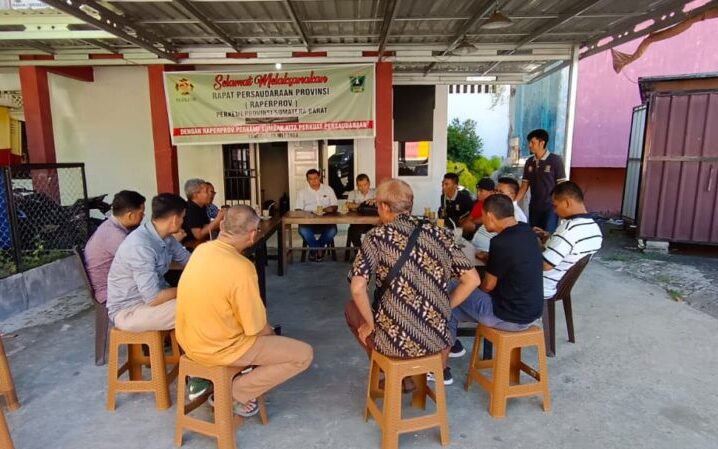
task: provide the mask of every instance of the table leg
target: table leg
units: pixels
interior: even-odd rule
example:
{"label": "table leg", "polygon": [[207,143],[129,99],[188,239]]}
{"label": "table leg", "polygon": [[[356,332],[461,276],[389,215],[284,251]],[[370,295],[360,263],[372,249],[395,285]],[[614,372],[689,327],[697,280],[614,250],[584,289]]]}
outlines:
{"label": "table leg", "polygon": [[255,251],[255,267],[257,272],[260,296],[266,307],[266,276],[267,254],[267,249],[266,240],[261,243],[262,244],[256,246]]}
{"label": "table leg", "polygon": [[279,228],[278,233],[278,276],[284,276],[287,268],[286,263],[286,250],[286,226],[282,223]]}

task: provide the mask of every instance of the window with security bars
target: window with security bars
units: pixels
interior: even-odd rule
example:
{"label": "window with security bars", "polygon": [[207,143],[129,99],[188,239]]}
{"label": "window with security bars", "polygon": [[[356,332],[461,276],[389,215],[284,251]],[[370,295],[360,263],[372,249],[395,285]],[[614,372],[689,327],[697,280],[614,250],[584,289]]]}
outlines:
{"label": "window with security bars", "polygon": [[224,184],[224,193],[226,204],[247,204],[251,205],[258,204],[256,197],[257,171],[255,167],[256,154],[252,154],[256,150],[255,145],[245,144],[228,144],[223,146]]}

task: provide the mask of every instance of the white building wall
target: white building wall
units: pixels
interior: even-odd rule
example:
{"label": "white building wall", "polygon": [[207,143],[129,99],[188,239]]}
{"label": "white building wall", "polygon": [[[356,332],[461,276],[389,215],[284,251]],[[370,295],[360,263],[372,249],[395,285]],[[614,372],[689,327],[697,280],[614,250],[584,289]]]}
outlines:
{"label": "white building wall", "polygon": [[55,75],[49,75],[51,105],[57,162],[85,162],[88,194],[92,196],[106,193],[110,202],[115,193],[123,189],[136,190],[150,200],[157,192],[147,71],[145,67],[95,67],[94,72],[95,82],[82,82]]}
{"label": "white building wall", "polygon": [[[429,177],[403,177],[399,178],[410,184],[414,193],[414,201],[413,214],[422,215],[425,207],[429,207],[434,211],[438,210],[441,193],[441,183],[446,170],[447,146],[447,119],[448,97],[448,85],[436,85],[433,127],[433,140],[431,144],[429,163]],[[392,160],[394,176],[398,172],[396,149],[395,147]]]}
{"label": "white building wall", "polygon": [[180,189],[180,193],[184,198],[184,185],[185,181],[191,178],[200,178],[210,182],[214,185],[217,194],[215,198],[215,205],[220,206],[225,203],[224,192],[224,185],[223,160],[222,145],[216,144],[214,145],[183,145],[177,147],[178,157],[178,166]]}
{"label": "white building wall", "polygon": [[375,142],[374,138],[364,138],[360,139],[355,139],[355,151],[354,155],[355,159],[355,176],[362,173],[367,174],[371,181],[371,186],[376,187],[375,164]]}
{"label": "white building wall", "polygon": [[21,90],[21,85],[18,68],[0,68],[0,91],[17,91]]}

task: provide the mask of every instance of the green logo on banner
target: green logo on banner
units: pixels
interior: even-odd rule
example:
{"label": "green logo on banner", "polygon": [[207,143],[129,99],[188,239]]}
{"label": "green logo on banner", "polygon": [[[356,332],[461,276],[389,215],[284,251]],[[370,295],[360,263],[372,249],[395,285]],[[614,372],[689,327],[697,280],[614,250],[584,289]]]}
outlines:
{"label": "green logo on banner", "polygon": [[350,88],[351,92],[355,93],[359,93],[364,92],[365,86],[366,76],[362,75],[351,75],[350,78]]}

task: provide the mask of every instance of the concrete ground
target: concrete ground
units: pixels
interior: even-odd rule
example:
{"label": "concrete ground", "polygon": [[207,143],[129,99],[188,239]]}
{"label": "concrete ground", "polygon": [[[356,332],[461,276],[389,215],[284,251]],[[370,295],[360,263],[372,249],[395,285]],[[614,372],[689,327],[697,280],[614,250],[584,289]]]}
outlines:
{"label": "concrete ground", "polygon": [[[718,366],[718,319],[671,299],[665,290],[595,262],[590,264],[573,293],[577,344],[567,343],[563,319],[557,321],[558,357],[548,360],[553,411],[543,412],[538,398],[510,399],[505,420],[496,420],[487,415],[488,395],[475,385],[468,394],[462,389],[468,358],[451,359],[455,383],[447,388],[452,448],[645,448],[718,448],[718,390],[714,381]],[[272,260],[268,282],[269,319],[282,325],[284,334],[310,342],[316,351],[311,369],[268,394],[269,425],[264,427],[253,417],[238,432],[238,448],[380,448],[380,432],[375,422],[362,422],[368,361],[344,325],[343,307],[348,298],[347,263],[292,264],[286,277],[278,277]],[[0,328],[19,334],[5,342],[22,407],[6,415],[17,449],[73,448],[172,449],[176,409],[156,411],[153,398],[146,394],[121,395],[115,412],[105,411],[107,368],[93,366],[93,312],[89,308],[71,317],[19,329],[0,322]],[[438,429],[402,435],[399,446],[404,449],[440,448]],[[216,448],[214,440],[197,434],[186,434],[184,448]],[[199,410],[209,417],[208,405]]]}

